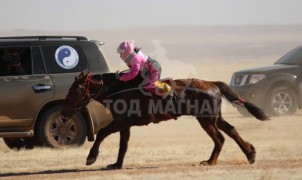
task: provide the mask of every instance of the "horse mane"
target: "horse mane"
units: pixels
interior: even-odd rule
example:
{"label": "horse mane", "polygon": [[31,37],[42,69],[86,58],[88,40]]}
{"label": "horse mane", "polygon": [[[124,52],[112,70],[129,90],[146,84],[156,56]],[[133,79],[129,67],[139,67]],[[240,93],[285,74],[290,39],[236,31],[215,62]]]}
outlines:
{"label": "horse mane", "polygon": [[93,76],[93,79],[100,80],[102,80],[104,85],[107,86],[114,82],[115,81],[116,81],[115,73],[106,73],[102,74],[98,74]]}
{"label": "horse mane", "polygon": [[94,80],[101,81],[102,79],[104,87],[108,89],[106,90],[112,94],[116,93],[120,91],[122,91],[121,92],[125,90],[130,89],[134,90],[135,89],[140,85],[141,81],[139,78],[140,77],[135,78],[132,80],[125,82],[121,81],[116,79],[116,74],[114,73],[106,73],[102,74],[94,75],[92,77]]}
{"label": "horse mane", "polygon": [[96,75],[92,75],[92,79],[98,81],[102,81],[102,75],[100,74],[94,74]]}

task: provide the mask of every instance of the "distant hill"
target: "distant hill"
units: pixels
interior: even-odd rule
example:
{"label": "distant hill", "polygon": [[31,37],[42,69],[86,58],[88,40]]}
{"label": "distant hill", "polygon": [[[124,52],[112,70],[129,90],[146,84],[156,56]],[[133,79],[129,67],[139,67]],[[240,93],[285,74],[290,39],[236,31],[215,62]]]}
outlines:
{"label": "distant hill", "polygon": [[[86,36],[91,39],[101,40],[106,43],[103,48],[107,56],[115,68],[121,65],[119,57],[116,53],[116,48],[121,41],[133,39],[138,46],[143,48],[142,50],[156,58],[164,58],[168,59],[172,62],[173,60],[185,62],[194,65],[194,64],[225,61],[229,62],[242,61],[250,61],[267,58],[271,60],[279,57],[291,49],[302,44],[302,25],[291,25],[289,26],[220,26],[206,27],[202,26],[198,27],[186,26],[183,27],[179,26],[155,27],[114,29],[107,29],[80,31],[35,31],[18,29],[9,31],[0,31],[0,36],[42,35],[81,35]],[[159,48],[164,49],[164,54],[156,54]]]}

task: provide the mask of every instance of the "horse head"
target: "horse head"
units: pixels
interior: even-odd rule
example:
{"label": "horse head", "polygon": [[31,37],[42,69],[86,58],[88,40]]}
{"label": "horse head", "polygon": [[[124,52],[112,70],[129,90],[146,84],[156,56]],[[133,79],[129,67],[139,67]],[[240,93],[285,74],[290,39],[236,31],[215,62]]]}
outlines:
{"label": "horse head", "polygon": [[92,80],[92,76],[89,71],[86,75],[82,72],[77,76],[76,75],[75,80],[72,84],[67,94],[61,110],[62,119],[63,118],[67,119],[71,117],[73,113],[84,107],[94,98],[99,94],[102,88],[102,80],[100,79],[97,81],[93,79]]}

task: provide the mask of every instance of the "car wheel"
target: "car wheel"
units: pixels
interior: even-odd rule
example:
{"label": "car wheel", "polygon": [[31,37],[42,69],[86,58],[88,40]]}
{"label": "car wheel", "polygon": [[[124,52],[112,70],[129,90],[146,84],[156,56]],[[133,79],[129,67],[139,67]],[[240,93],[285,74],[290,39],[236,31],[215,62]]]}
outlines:
{"label": "car wheel", "polygon": [[295,93],[290,89],[286,87],[280,87],[273,89],[269,94],[269,98],[267,102],[268,102],[267,109],[270,114],[275,116],[288,115],[295,113],[297,109],[297,97]]}
{"label": "car wheel", "polygon": [[82,115],[78,112],[73,115],[71,119],[62,119],[60,115],[61,108],[58,106],[53,108],[52,108],[43,113],[43,114],[39,120],[37,125],[35,129],[36,129],[36,138],[40,145],[53,147],[74,146],[78,146],[82,145],[85,141],[87,134],[87,126],[85,121]]}
{"label": "car wheel", "polygon": [[3,138],[3,139],[5,143],[9,148],[13,150],[28,149],[32,149],[34,146],[35,145],[34,140],[33,138]]}

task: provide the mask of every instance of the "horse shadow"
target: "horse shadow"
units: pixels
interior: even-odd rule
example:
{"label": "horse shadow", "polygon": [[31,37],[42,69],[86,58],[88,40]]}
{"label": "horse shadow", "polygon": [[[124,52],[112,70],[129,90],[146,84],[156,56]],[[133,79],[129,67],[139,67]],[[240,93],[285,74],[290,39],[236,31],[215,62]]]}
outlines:
{"label": "horse shadow", "polygon": [[42,175],[53,174],[60,174],[69,173],[86,172],[90,172],[99,171],[103,169],[63,169],[61,170],[50,170],[34,172],[24,172],[8,173],[0,174],[0,177],[4,177],[19,176],[38,175]]}
{"label": "horse shadow", "polygon": [[14,177],[21,176],[38,175],[43,175],[60,174],[73,173],[90,172],[95,172],[99,171],[100,172],[104,171],[104,172],[108,171],[121,170],[125,170],[142,169],[155,169],[159,167],[147,166],[143,166],[145,167],[131,167],[120,169],[114,169],[103,167],[105,168],[91,169],[68,169],[54,170],[50,170],[34,172],[22,172],[10,173],[6,173],[0,174],[0,178],[3,177]]}

